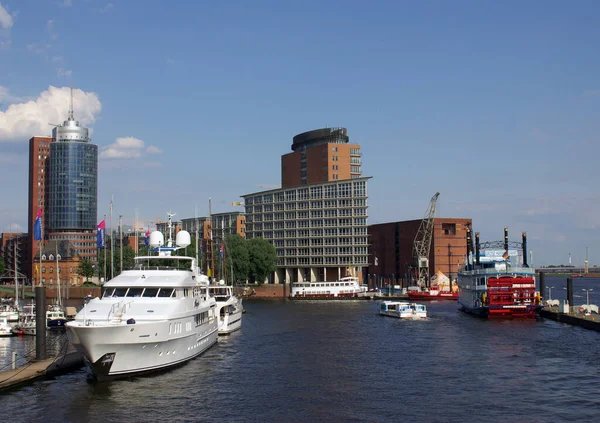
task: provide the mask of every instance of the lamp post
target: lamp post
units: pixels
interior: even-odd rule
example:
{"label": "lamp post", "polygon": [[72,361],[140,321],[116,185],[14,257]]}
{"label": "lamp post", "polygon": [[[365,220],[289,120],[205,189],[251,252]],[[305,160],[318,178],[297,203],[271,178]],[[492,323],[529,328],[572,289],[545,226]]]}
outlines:
{"label": "lamp post", "polygon": [[586,297],[587,297],[586,301],[587,305],[591,304],[589,302],[589,295],[590,291],[593,291],[593,289],[586,289],[584,288],[582,289],[585,293],[586,291]]}
{"label": "lamp post", "polygon": [[548,297],[548,301],[549,300],[553,299],[551,297],[551,292],[554,287],[555,286],[549,286],[545,288],[549,291]]}

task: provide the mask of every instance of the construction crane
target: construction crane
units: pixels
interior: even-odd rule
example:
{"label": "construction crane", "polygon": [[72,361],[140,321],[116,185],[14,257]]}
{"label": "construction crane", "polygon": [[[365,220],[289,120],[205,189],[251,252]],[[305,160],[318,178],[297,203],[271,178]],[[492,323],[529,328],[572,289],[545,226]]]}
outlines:
{"label": "construction crane", "polygon": [[431,243],[433,235],[434,222],[437,200],[440,193],[438,191],[431,199],[427,210],[417,232],[413,246],[414,250],[413,250],[416,261],[418,284],[421,287],[426,286],[429,280],[429,256]]}

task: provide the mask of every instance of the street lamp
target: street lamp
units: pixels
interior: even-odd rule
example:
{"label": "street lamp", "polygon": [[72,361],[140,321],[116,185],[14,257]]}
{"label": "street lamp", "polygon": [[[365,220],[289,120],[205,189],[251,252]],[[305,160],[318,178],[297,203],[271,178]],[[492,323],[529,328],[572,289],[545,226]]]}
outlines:
{"label": "street lamp", "polygon": [[548,300],[551,300],[551,292],[554,287],[555,286],[549,286],[545,288],[549,291],[548,297]]}
{"label": "street lamp", "polygon": [[588,306],[590,304],[589,301],[589,295],[590,291],[593,291],[593,289],[587,289],[583,288],[582,290],[585,292],[586,292],[587,301],[586,301]]}

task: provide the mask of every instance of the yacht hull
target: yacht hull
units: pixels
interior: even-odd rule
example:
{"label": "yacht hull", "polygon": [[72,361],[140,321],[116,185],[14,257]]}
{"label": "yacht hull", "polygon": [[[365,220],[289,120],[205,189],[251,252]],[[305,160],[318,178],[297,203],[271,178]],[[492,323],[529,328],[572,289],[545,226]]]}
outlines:
{"label": "yacht hull", "polygon": [[242,317],[243,313],[241,307],[233,313],[220,318],[219,328],[218,333],[220,336],[227,335],[236,331],[241,328],[242,321]]}
{"label": "yacht hull", "polygon": [[69,332],[69,337],[76,349],[82,353],[89,368],[97,380],[104,380],[137,375],[166,369],[173,366],[179,365],[198,356],[216,343],[218,330],[216,318],[206,324],[200,326],[194,331],[170,335],[165,334],[165,322],[159,322],[115,325],[111,324],[88,326],[71,322],[67,325]]}

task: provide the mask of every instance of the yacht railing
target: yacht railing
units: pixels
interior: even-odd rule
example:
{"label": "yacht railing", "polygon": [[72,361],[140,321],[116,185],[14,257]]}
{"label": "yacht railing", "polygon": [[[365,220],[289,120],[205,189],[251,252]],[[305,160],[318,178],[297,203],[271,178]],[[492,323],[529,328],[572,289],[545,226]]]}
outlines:
{"label": "yacht railing", "polygon": [[535,269],[527,267],[509,267],[505,269],[488,268],[471,270],[462,270],[458,273],[465,276],[488,275],[503,275],[522,274],[526,275],[531,276],[535,275]]}

